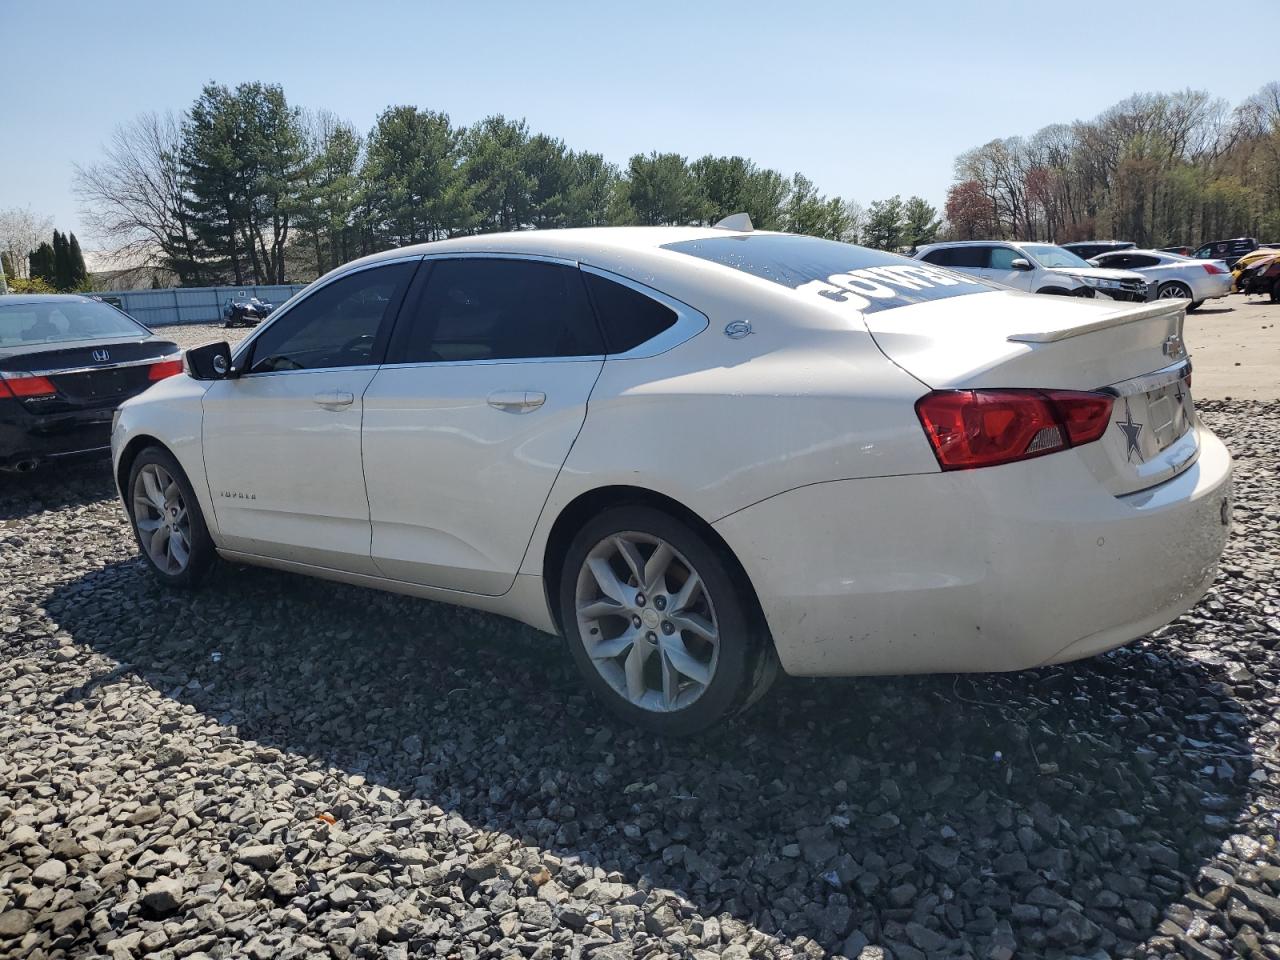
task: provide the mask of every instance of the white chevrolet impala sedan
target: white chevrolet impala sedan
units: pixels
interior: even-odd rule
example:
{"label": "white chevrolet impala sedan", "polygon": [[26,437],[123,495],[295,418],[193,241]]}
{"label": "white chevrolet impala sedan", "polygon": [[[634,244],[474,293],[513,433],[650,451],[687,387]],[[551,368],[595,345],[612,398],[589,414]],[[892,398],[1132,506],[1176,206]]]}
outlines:
{"label": "white chevrolet impala sedan", "polygon": [[607,708],[657,732],[693,733],[747,706],[764,692],[778,668],[802,676],[1012,670],[1088,657],[1146,634],[1190,608],[1209,588],[1229,530],[1231,457],[1195,414],[1182,331],[1185,301],[1136,304],[1031,296],[895,255],[810,237],[755,231],[739,216],[713,228],[620,228],[530,232],[462,238],[386,252],[345,265],[300,292],[235,348],[218,343],[187,352],[186,375],[168,378],[122,406],[112,434],[115,478],[147,563],[164,583],[193,586],[217,557],[495,611],[564,637],[587,682]]}

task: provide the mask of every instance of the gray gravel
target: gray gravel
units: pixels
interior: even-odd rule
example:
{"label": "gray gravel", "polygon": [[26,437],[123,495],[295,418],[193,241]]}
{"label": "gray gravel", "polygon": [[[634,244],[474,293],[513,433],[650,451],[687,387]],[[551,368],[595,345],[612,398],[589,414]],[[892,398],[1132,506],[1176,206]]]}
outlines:
{"label": "gray gravel", "polygon": [[224,340],[233,345],[252,332],[253,328],[241,327],[225,328],[220,324],[184,324],[155,327],[152,331],[157,335],[172,340],[184,349]]}
{"label": "gray gravel", "polygon": [[1280,586],[1280,404],[1217,404],[1205,413],[1238,455],[1235,534],[1216,587],[1194,611],[1152,638],[1092,661],[1015,675],[781,682],[753,714],[699,741],[662,742],[609,722],[584,694],[559,643],[498,618],[272,572],[221,566],[201,593],[178,596],[155,587],[140,563],[103,465],[0,481],[0,955],[8,957],[453,957],[592,958],[899,957],[1280,957],[1280,724]]}

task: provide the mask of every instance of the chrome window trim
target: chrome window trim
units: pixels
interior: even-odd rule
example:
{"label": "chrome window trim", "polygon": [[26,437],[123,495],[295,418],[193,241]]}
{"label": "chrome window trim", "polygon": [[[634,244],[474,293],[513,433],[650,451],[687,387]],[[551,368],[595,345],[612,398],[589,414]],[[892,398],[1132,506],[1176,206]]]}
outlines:
{"label": "chrome window trim", "polygon": [[1175,362],[1154,372],[1114,384],[1099,388],[1099,392],[1104,392],[1120,397],[1132,396],[1145,393],[1173,383],[1184,378],[1192,372],[1191,360],[1187,358]]}
{"label": "chrome window trim", "polygon": [[623,360],[649,358],[662,354],[688,341],[709,327],[710,322],[708,317],[689,305],[653,288],[624,276],[587,264],[580,264],[581,270],[627,287],[671,309],[677,316],[676,322],[664,331],[624,352],[606,355],[606,360]]}
{"label": "chrome window trim", "polygon": [[[413,254],[380,260],[355,266],[330,276],[322,282],[318,280],[309,285],[275,311],[247,337],[233,348],[231,360],[233,371],[240,359],[256,340],[277,321],[313,295],[331,284],[354,274],[398,263],[424,260],[423,254]],[[378,364],[363,364],[350,366],[323,368],[310,368],[303,370],[244,372],[240,374],[240,378],[262,376],[267,374],[294,373],[375,368]]]}
{"label": "chrome window trim", "polygon": [[[57,368],[41,370],[23,371],[10,371],[16,375],[21,377],[52,376],[60,376],[142,366],[149,366],[162,362],[181,359],[182,351],[174,353],[169,353],[156,357],[127,361],[69,368]],[[7,378],[4,372],[0,372],[0,377]]]}
{"label": "chrome window trim", "polygon": [[578,261],[571,259],[532,253],[497,251],[463,251],[459,250],[425,254],[422,259],[429,261],[449,259],[487,259],[526,260],[551,263],[567,267],[578,268],[582,266]]}
{"label": "chrome window trim", "polygon": [[488,259],[525,260],[549,263],[581,270],[629,288],[671,309],[677,316],[676,322],[656,336],[622,353],[467,360],[421,361],[293,370],[246,372],[240,378],[367,369],[407,369],[429,367],[641,359],[660,355],[686,342],[709,327],[709,318],[691,306],[649,286],[616,273],[571,259],[533,253],[494,251],[466,251],[460,250],[396,257],[365,264],[333,275],[320,284],[311,284],[271,315],[267,321],[237,345],[232,354],[233,368],[254,342],[282,316],[331,283],[361,271],[408,261],[431,261],[453,259]]}

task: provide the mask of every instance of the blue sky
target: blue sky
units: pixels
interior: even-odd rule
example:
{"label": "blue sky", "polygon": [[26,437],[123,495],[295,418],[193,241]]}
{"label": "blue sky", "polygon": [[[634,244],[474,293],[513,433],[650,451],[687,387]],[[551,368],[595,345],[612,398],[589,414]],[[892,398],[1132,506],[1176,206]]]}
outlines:
{"label": "blue sky", "polygon": [[115,125],[147,110],[184,109],[207,80],[279,82],[293,104],[330,109],[366,130],[382,107],[405,102],[444,111],[460,124],[494,113],[526,118],[531,127],[622,164],[633,152],[738,153],[786,172],[803,171],[824,191],[868,202],[897,193],[921,195],[941,205],[958,152],[998,136],[1032,132],[1049,123],[1090,117],[1133,92],[1202,88],[1235,104],[1280,74],[1275,31],[1243,28],[1222,5],[1166,0],[1156,3],[874,3],[645,0],[641,3],[331,2],[72,2],[56,4],[0,0],[0,207],[23,206],[54,216],[58,227],[84,233],[71,187],[73,162],[94,162]]}

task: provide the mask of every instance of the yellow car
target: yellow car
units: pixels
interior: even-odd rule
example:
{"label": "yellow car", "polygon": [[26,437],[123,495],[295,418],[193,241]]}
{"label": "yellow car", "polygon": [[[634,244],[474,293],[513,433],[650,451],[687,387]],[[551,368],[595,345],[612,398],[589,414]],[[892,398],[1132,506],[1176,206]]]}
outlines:
{"label": "yellow car", "polygon": [[1247,267],[1266,256],[1273,256],[1278,252],[1276,248],[1261,247],[1253,251],[1242,255],[1231,268],[1232,274],[1232,292],[1241,293],[1239,282],[1242,274]]}

